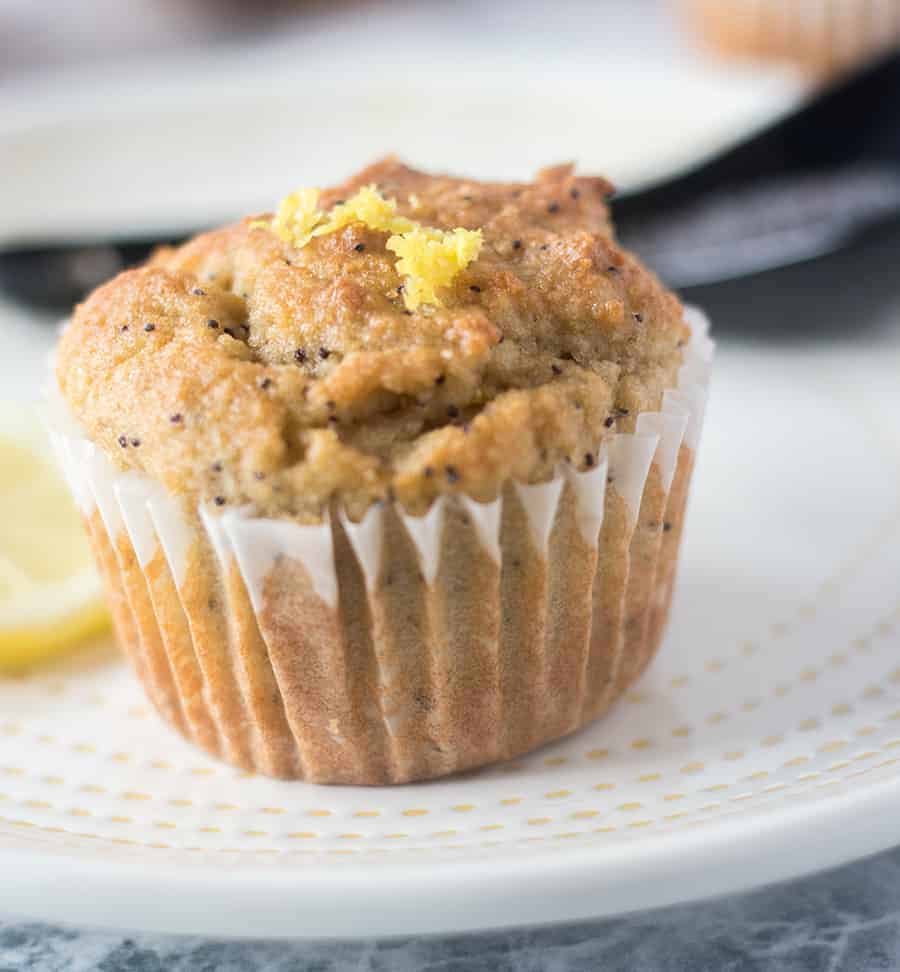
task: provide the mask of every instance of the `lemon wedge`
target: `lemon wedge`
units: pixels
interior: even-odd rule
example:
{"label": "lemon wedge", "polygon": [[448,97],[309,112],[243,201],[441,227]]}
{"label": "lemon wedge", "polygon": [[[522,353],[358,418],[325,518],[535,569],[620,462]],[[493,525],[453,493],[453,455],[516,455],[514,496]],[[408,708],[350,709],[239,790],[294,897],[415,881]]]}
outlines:
{"label": "lemon wedge", "polygon": [[102,632],[110,623],[98,579],[77,510],[49,454],[46,437],[34,411],[18,404],[0,405],[0,672],[19,671],[77,646],[84,638]]}

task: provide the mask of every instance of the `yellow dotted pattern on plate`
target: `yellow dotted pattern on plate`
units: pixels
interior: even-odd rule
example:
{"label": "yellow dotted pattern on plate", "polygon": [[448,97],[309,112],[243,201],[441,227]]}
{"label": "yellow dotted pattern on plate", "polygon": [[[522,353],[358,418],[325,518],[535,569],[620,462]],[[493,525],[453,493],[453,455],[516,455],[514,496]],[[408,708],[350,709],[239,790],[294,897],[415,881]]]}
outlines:
{"label": "yellow dotted pattern on plate", "polygon": [[[414,823],[435,813],[474,817],[472,825],[412,833],[380,826],[386,810],[370,806],[342,813],[372,829],[344,829],[344,819],[329,823],[337,811],[318,806],[300,810],[273,804],[250,807],[227,801],[204,802],[194,798],[156,795],[147,785],[121,790],[46,773],[37,776],[21,765],[0,765],[0,775],[14,783],[34,779],[63,793],[62,799],[17,797],[15,785],[0,794],[2,828],[37,832],[59,839],[192,852],[287,854],[287,847],[198,846],[198,834],[233,842],[237,835],[254,844],[262,840],[318,845],[324,840],[371,845],[370,852],[383,852],[379,840],[414,851],[431,849],[411,842],[432,838],[445,849],[552,840],[568,840],[669,826],[693,826],[778,799],[800,799],[806,794],[848,786],[849,782],[900,763],[900,737],[877,742],[875,737],[900,719],[900,708],[879,723],[872,719],[799,754],[786,754],[767,769],[686,790],[684,784],[706,773],[708,760],[687,758],[666,780],[660,771],[646,771],[629,779],[628,783],[672,785],[655,801],[613,800],[619,779],[606,778],[580,787],[558,786],[533,796],[505,795],[492,801],[492,811],[505,819],[484,823],[485,803],[457,803],[447,807],[412,804],[393,813]],[[31,734],[19,721],[0,722],[0,736],[27,736],[43,748],[84,757],[192,779],[252,776],[213,766],[178,767],[168,760],[143,761],[137,754],[119,750],[105,753],[94,743],[78,740],[68,742],[46,732]],[[854,656],[872,655],[881,641],[896,636],[900,606],[842,649],[823,656],[821,666],[803,665],[794,678],[773,683],[768,704],[779,702],[801,687],[813,685],[832,672],[839,678]],[[824,727],[821,714],[797,719],[791,732],[770,733],[757,741],[758,749],[777,751]],[[595,748],[576,754],[537,757],[550,771],[560,767],[600,765],[623,752]],[[721,707],[697,718],[696,725],[717,726],[768,703],[765,698],[747,698],[731,711]],[[81,819],[147,834],[147,827],[174,835],[165,841],[81,830]],[[705,661],[703,671],[715,677],[740,658],[753,657],[764,646],[747,640],[734,657],[722,656]],[[769,634],[774,639],[782,638],[816,615],[816,604],[803,603],[794,619],[772,623]],[[159,815],[166,806],[177,811],[197,811],[234,821],[217,825]],[[126,801],[136,806],[135,815],[103,812],[103,799]],[[641,735],[625,747],[640,756],[659,745],[660,740]],[[875,681],[863,688],[858,701],[883,700],[889,693]],[[848,750],[848,756],[821,768],[808,769],[811,758]],[[681,722],[664,732],[673,739],[687,740],[694,734],[695,726]],[[747,758],[748,747],[724,750],[716,757],[725,765]],[[647,705],[656,701],[652,692],[632,691],[625,697],[628,705]],[[265,815],[274,826],[265,829],[244,824],[238,818],[249,813]],[[830,717],[850,716],[854,711],[853,699],[831,705]],[[62,814],[80,829],[42,821],[48,814]],[[691,675],[671,677],[670,689],[677,690],[691,685]],[[90,706],[109,705],[109,700],[98,693],[79,700]],[[900,685],[900,666],[884,675],[884,685]],[[90,807],[66,797],[71,792],[98,798]],[[130,706],[126,713],[134,719],[147,719],[146,706]],[[46,690],[55,697],[68,692],[66,683],[51,683]],[[310,852],[355,853],[355,849],[325,846]],[[500,769],[514,775],[528,764],[518,761]],[[698,802],[691,808],[667,810],[690,798]],[[313,826],[301,829],[289,825],[304,816]],[[475,840],[475,836],[503,832],[500,840]],[[791,774],[791,778],[768,781],[771,771]],[[316,819],[330,824],[327,831],[314,829]],[[821,589],[830,596],[835,591],[834,581]],[[862,751],[853,751],[854,745],[872,740]],[[37,817],[22,816],[24,810],[37,812]],[[466,839],[451,844],[449,837]],[[286,826],[275,826],[284,817]]]}
{"label": "yellow dotted pattern on plate", "polygon": [[[850,781],[874,771],[900,765],[900,755],[852,771],[841,777],[820,782],[822,774],[814,773],[798,777],[793,786],[783,783],[768,785],[760,794],[742,793],[730,797],[730,807],[720,801],[704,804],[695,811],[680,811],[666,814],[658,818],[642,818],[618,825],[628,830],[640,830],[681,823],[692,827],[703,823],[703,817],[713,813],[718,820],[740,811],[742,805],[756,797],[763,797],[771,805],[773,793],[780,802],[809,798],[812,783],[819,790],[844,786]],[[0,815],[0,834],[8,827],[11,833],[21,830],[30,830],[70,839],[89,840],[112,845],[158,849],[231,854],[276,854],[288,856],[297,851],[276,848],[228,847],[205,848],[194,845],[180,847],[164,842],[112,837],[55,826],[39,825],[30,820]],[[595,835],[615,833],[619,829],[614,823],[587,829],[558,831],[542,836],[516,837],[506,841],[481,842],[479,846],[499,846],[504,843],[515,844],[549,840],[590,838]],[[527,820],[527,826],[542,828],[560,822],[551,817],[538,817]],[[308,841],[320,836],[313,831],[287,833],[288,840]],[[457,830],[432,832],[427,836],[442,840],[459,834]],[[434,848],[427,845],[409,845],[402,848],[407,852],[428,852]],[[570,820],[594,820],[595,814],[591,812],[575,812]],[[242,835],[252,838],[273,836],[265,831],[245,830]],[[353,841],[363,839],[364,834],[343,832],[338,838]],[[403,841],[411,836],[405,833],[388,833],[384,839]],[[437,846],[450,850],[459,850],[472,845],[443,843]],[[874,759],[879,753],[872,751],[857,756],[857,761]],[[342,853],[346,851],[330,848],[319,849],[318,853]],[[503,829],[502,825],[485,825],[479,831]],[[381,853],[385,849],[378,847],[365,848],[368,853]]]}

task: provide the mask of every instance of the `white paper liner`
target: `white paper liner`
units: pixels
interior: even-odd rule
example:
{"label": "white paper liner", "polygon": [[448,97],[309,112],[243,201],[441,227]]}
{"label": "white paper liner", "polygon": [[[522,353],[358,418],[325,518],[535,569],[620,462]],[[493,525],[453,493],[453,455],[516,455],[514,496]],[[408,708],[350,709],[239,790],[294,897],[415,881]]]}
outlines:
{"label": "white paper liner", "polygon": [[95,502],[93,493],[90,487],[90,477],[86,469],[85,456],[85,451],[89,444],[87,440],[64,433],[60,433],[56,438],[56,451],[60,457],[64,476],[71,490],[77,506],[82,513],[88,513],[94,508]]}
{"label": "white paper liner", "polygon": [[653,457],[659,468],[664,490],[668,493],[676,468],[680,449],[689,418],[683,409],[676,408],[676,410],[657,413],[643,413],[637,416],[636,427],[638,436],[657,436],[657,446]]}
{"label": "white paper liner", "polygon": [[607,446],[609,462],[609,478],[616,490],[626,503],[630,518],[630,527],[634,526],[640,507],[640,503],[647,477],[661,438],[657,435],[626,434],[614,435]]}
{"label": "white paper liner", "polygon": [[205,530],[210,539],[214,551],[221,570],[225,573],[230,569],[233,554],[231,544],[222,519],[212,514],[204,505],[200,507],[200,516]]}
{"label": "white paper liner", "polygon": [[157,536],[164,553],[176,586],[180,588],[183,584],[187,568],[188,556],[193,538],[193,533],[186,521],[178,503],[160,489],[147,499],[147,507]]}
{"label": "white paper liner", "polygon": [[401,518],[409,536],[417,549],[424,578],[429,586],[433,586],[439,565],[439,553],[440,533],[443,525],[445,500],[443,496],[438,498],[424,516],[415,517],[402,513]]}
{"label": "white paper liner", "polygon": [[222,525],[229,539],[255,610],[262,610],[265,583],[272,566],[281,556],[299,560],[303,565],[319,597],[331,607],[336,606],[338,591],[334,560],[330,520],[327,516],[322,524],[304,525],[279,520],[249,517],[238,511],[230,511],[222,516]]}
{"label": "white paper liner", "polygon": [[[340,510],[339,515],[342,525],[361,565],[368,589],[373,589],[377,581],[380,567],[383,536],[383,506],[379,503],[370,508],[359,523],[355,523]],[[430,584],[433,580],[433,573],[428,578]]]}
{"label": "white paper liner", "polygon": [[115,473],[110,467],[109,461],[96,446],[92,445],[87,451],[86,460],[92,472],[90,483],[94,500],[99,509],[106,530],[110,537],[116,537],[124,525],[121,509],[115,495],[113,487],[115,479]]}
{"label": "white paper liner", "polygon": [[580,533],[589,547],[597,548],[604,513],[605,497],[608,474],[608,458],[603,455],[594,469],[580,473],[570,467],[566,467],[567,478],[575,493],[576,501],[576,517]]}
{"label": "white paper liner", "polygon": [[[616,434],[609,439],[594,468],[582,472],[560,468],[549,482],[535,485],[514,484],[538,549],[546,552],[566,480],[573,485],[579,529],[587,543],[596,547],[602,525],[607,481],[625,502],[633,529],[650,467],[656,462],[665,492],[670,488],[682,442],[696,450],[703,421],[713,346],[705,317],[695,309],[685,309],[693,331],[679,376],[678,388],[665,391],[660,412],[638,414],[635,433]],[[101,452],[74,431],[57,402],[53,403],[53,440],[67,479],[84,514],[98,508],[112,540],[124,526],[142,568],[162,549],[177,586],[182,585],[194,532],[181,507],[155,481],[136,473],[119,474]],[[229,510],[217,517],[210,509],[200,509],[200,520],[223,568],[235,557],[255,611],[262,609],[265,582],[273,564],[282,556],[301,561],[318,596],[331,607],[337,606],[338,591],[330,516],[316,526],[258,517],[247,509]],[[401,519],[419,555],[423,576],[433,586],[438,570],[447,497],[439,497],[424,516],[414,517],[401,512]],[[379,574],[383,543],[383,508],[375,504],[356,525],[341,514],[341,522],[361,566],[368,590],[373,590]],[[502,496],[486,504],[461,495],[460,500],[485,550],[499,566],[502,558],[499,536],[503,505]]]}
{"label": "white paper liner", "polygon": [[488,503],[482,503],[465,496],[460,496],[461,501],[467,512],[483,547],[495,562],[500,565],[502,560],[499,536],[502,508],[502,496]]}
{"label": "white paper liner", "polygon": [[528,519],[535,545],[540,552],[545,555],[547,550],[551,531],[555,520],[560,496],[565,481],[563,476],[557,474],[549,482],[533,485],[515,483],[515,487]]}
{"label": "white paper liner", "polygon": [[148,504],[157,483],[148,483],[147,478],[132,472],[116,477],[112,484],[112,492],[118,502],[119,510],[140,567],[144,569],[154,557],[157,546],[156,536]]}

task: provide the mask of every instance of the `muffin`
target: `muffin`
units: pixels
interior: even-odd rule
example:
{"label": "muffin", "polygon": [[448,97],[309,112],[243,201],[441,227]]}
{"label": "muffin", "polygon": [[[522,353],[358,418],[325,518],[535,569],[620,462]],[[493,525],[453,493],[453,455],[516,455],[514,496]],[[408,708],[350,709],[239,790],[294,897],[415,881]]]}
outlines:
{"label": "muffin", "polygon": [[900,5],[894,0],[805,0],[789,2],[782,0],[680,0],[687,24],[716,51],[729,55],[794,64],[813,76],[826,77],[850,68],[865,60],[900,46]]}
{"label": "muffin", "polygon": [[79,305],[60,339],[55,369],[61,404],[56,439],[105,581],[119,639],[161,716],[205,750],[249,771],[318,782],[380,784],[432,778],[516,756],[574,731],[607,710],[649,663],[664,632],[703,408],[711,345],[701,322],[614,240],[605,201],[611,186],[562,166],[541,171],[533,183],[504,184],[428,175],[387,158],[332,189],[293,192],[277,210],[198,237],[114,278]]}

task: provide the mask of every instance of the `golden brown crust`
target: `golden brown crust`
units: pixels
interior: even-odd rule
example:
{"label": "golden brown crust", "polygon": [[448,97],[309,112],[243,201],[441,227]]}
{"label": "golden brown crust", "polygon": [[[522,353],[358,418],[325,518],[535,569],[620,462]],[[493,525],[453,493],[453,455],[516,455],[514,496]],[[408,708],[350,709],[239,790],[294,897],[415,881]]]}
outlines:
{"label": "golden brown crust", "polygon": [[296,249],[251,220],[205,234],[177,249],[161,250],[145,268],[124,272],[81,304],[61,341],[57,371],[62,394],[87,432],[121,467],[141,470],[193,503],[254,504],[260,514],[316,519],[337,499],[356,517],[372,500],[394,493],[408,510],[420,513],[438,493],[461,491],[482,500],[494,497],[508,478],[539,481],[562,459],[589,466],[606,432],[626,431],[636,410],[657,408],[663,388],[673,386],[687,332],[679,302],[634,258],[620,249],[611,235],[604,199],[610,188],[604,180],[576,177],[569,165],[542,171],[531,184],[499,184],[425,175],[388,158],[321,196],[325,208],[372,182],[398,205],[398,213],[437,228],[482,228],[485,243],[479,256],[442,294],[443,306],[407,312],[388,235],[356,222]]}

